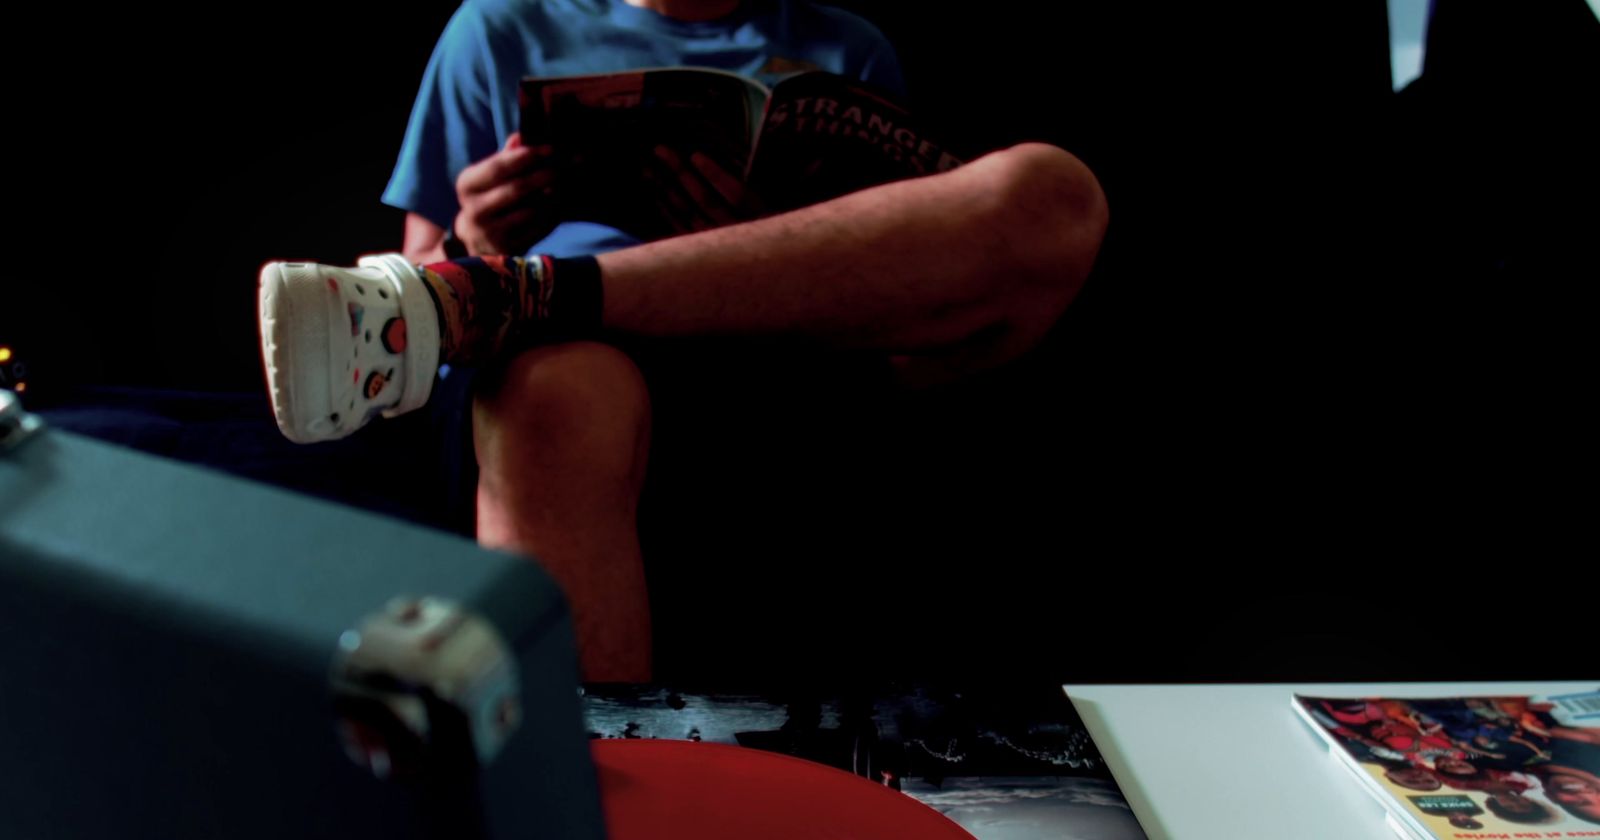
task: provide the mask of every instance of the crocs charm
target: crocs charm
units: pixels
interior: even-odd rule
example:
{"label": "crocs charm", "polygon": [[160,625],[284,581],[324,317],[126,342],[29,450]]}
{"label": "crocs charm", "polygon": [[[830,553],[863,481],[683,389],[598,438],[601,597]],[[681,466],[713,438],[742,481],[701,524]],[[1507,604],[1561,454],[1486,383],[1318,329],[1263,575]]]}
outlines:
{"label": "crocs charm", "polygon": [[406,324],[404,318],[396,317],[388,320],[381,331],[381,339],[383,347],[392,354],[401,354],[405,351],[407,343]]}

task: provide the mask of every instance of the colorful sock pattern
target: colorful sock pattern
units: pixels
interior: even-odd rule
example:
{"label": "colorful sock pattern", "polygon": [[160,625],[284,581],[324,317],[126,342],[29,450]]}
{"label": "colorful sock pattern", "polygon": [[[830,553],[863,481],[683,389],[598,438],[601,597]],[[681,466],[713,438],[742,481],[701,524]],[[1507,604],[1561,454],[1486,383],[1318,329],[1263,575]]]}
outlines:
{"label": "colorful sock pattern", "polygon": [[442,362],[457,364],[479,364],[522,345],[579,339],[595,332],[599,327],[602,299],[598,262],[592,257],[561,259],[539,256],[526,258],[492,256],[466,258],[417,266],[439,314]]}

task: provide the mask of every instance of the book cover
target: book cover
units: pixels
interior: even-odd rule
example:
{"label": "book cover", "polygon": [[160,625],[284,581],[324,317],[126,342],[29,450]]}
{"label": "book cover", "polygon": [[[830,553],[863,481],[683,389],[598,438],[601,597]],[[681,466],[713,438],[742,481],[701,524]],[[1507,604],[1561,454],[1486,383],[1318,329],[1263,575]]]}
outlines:
{"label": "book cover", "polygon": [[862,82],[818,70],[793,74],[768,87],[738,74],[703,68],[662,68],[599,75],[523,79],[519,89],[523,144],[550,147],[555,161],[557,214],[561,219],[600,222],[648,240],[727,224],[794,209],[895,180],[948,170],[961,164],[961,159],[925,134],[895,98]]}
{"label": "book cover", "polygon": [[933,809],[979,840],[1031,840],[1041,838],[1140,840],[1146,837],[1079,717],[1061,688],[960,690],[913,685],[838,690],[812,689],[771,692],[696,691],[659,686],[593,685],[584,687],[584,716],[592,739],[665,739],[737,746],[790,756],[845,771]]}
{"label": "book cover", "polygon": [[1419,698],[1332,698],[1295,695],[1295,709],[1389,813],[1408,836],[1427,838],[1600,838],[1600,691],[1596,692],[1550,696]]}

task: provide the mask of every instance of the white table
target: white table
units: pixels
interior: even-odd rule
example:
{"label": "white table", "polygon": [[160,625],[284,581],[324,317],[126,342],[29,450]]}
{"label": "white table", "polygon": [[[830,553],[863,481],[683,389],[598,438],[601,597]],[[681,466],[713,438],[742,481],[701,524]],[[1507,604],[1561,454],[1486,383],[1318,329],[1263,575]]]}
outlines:
{"label": "white table", "polygon": [[1317,740],[1291,709],[1291,695],[1424,697],[1430,696],[1564,693],[1597,689],[1600,680],[1579,682],[1197,685],[1064,686],[1151,840],[1393,840],[1381,807]]}

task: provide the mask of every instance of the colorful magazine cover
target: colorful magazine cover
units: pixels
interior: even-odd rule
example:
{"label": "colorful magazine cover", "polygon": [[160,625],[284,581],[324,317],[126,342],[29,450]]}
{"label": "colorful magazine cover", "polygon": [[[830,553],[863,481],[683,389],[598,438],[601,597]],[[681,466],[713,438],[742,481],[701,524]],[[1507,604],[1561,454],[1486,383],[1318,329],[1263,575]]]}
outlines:
{"label": "colorful magazine cover", "polygon": [[674,739],[736,746],[782,754],[842,770],[907,796],[944,815],[977,840],[1142,840],[1146,836],[1068,698],[1057,685],[1027,690],[962,691],[917,685],[843,690],[792,690],[764,693],[678,690],[664,686],[596,685],[584,687],[584,716],[592,739]]}
{"label": "colorful magazine cover", "polygon": [[1600,838],[1600,691],[1548,696],[1457,697],[1424,699],[1295,697],[1295,709],[1379,800],[1406,835],[1422,838]]}

